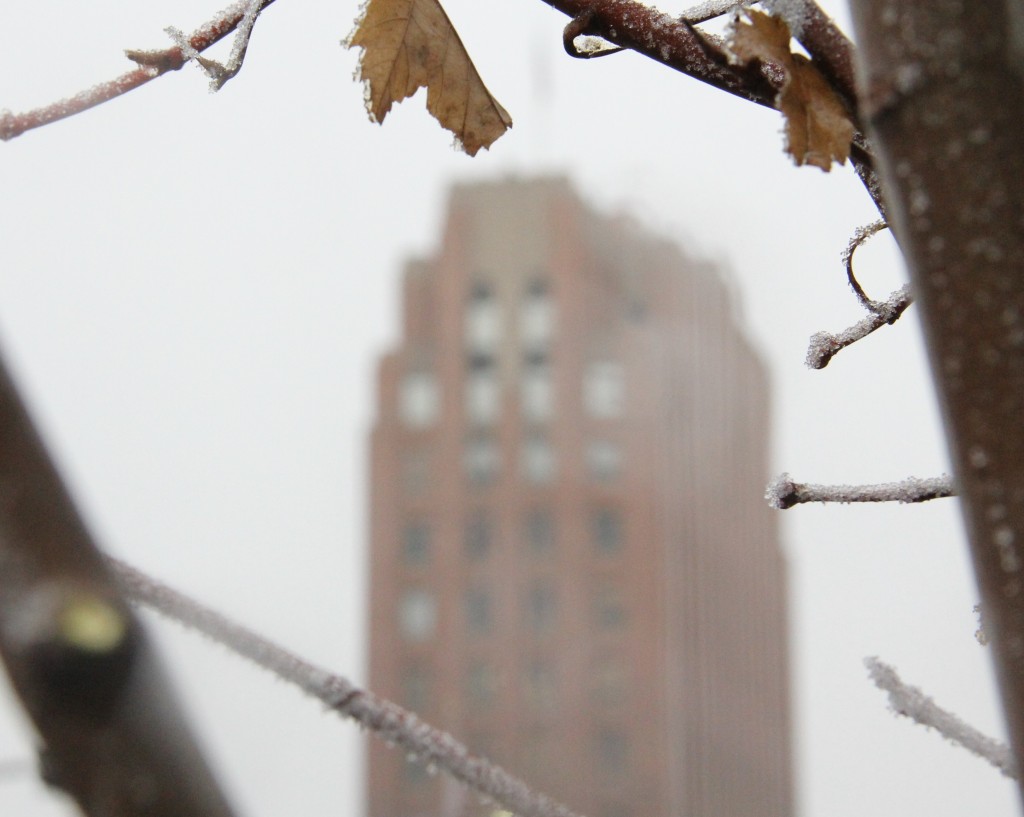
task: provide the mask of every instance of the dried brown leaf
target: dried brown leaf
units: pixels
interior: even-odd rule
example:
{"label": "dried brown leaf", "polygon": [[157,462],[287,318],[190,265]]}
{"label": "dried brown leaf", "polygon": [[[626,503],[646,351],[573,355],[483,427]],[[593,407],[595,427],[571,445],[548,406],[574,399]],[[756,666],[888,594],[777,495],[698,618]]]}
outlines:
{"label": "dried brown leaf", "polygon": [[792,52],[790,48],[791,33],[783,19],[749,9],[743,18],[738,18],[732,29],[729,45],[731,51],[740,61],[749,62],[755,59],[778,66],[785,78],[775,103],[786,119],[786,148],[797,165],[810,164],[829,172],[833,160],[843,165],[848,157],[855,129],[839,96],[820,72],[805,56]]}
{"label": "dried brown leaf", "polygon": [[453,133],[462,149],[473,157],[481,147],[487,148],[512,125],[511,117],[487,90],[449,19],[437,0],[369,0],[345,45],[363,48],[357,74],[364,83],[366,107],[372,121],[382,122],[393,104],[412,96],[421,87],[427,88],[427,109],[441,125]]}

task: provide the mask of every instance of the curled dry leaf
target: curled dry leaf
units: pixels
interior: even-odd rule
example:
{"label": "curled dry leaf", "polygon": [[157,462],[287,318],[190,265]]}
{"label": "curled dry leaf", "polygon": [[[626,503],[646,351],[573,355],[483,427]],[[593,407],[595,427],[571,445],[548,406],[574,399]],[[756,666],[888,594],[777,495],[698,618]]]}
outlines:
{"label": "curled dry leaf", "polygon": [[786,148],[797,165],[810,164],[829,172],[833,161],[843,164],[847,160],[855,128],[839,97],[816,67],[804,55],[793,53],[790,48],[791,33],[783,19],[749,9],[743,17],[737,19],[732,28],[728,46],[735,57],[745,63],[755,59],[775,65],[783,72],[785,78],[775,103],[786,119]]}
{"label": "curled dry leaf", "polygon": [[363,49],[357,73],[365,85],[366,107],[372,121],[382,122],[393,104],[410,97],[421,87],[427,88],[427,108],[443,127],[451,131],[464,151],[473,157],[481,147],[487,148],[512,125],[511,117],[487,90],[449,19],[437,0],[369,0],[345,45]]}

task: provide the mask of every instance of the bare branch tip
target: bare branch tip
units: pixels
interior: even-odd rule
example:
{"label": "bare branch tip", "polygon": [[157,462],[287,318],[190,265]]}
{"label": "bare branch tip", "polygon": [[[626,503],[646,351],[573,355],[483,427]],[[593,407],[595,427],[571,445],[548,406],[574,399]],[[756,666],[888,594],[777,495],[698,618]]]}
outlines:
{"label": "bare branch tip", "polygon": [[770,507],[779,510],[784,510],[792,507],[798,503],[798,486],[792,480],[789,474],[784,472],[766,486],[765,498]]}

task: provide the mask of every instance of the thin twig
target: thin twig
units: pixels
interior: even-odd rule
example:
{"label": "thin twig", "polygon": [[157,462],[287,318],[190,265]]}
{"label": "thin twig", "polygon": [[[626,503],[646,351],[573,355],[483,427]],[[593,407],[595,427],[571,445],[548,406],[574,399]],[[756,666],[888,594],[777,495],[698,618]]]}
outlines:
{"label": "thin twig", "polygon": [[464,746],[452,736],[425,723],[414,714],[351,683],[343,677],[322,669],[118,560],[110,559],[110,563],[127,596],[188,627],[198,631],[319,700],[332,710],[355,720],[390,744],[397,745],[425,765],[445,769],[458,780],[496,801],[512,812],[523,817],[579,817],[570,809],[546,796],[532,791],[527,784],[486,759],[470,755]]}
{"label": "thin twig", "polygon": [[837,334],[818,332],[811,337],[805,360],[806,365],[813,369],[820,369],[825,367],[836,353],[848,346],[864,338],[884,325],[894,323],[913,301],[909,284],[892,293],[885,302],[873,302],[877,308],[872,314],[845,330]]}
{"label": "thin twig", "polygon": [[1016,763],[1008,746],[986,735],[937,705],[918,688],[905,684],[894,668],[882,662],[876,657],[868,657],[864,662],[874,683],[888,693],[889,705],[894,712],[927,727],[936,729],[943,737],[985,760],[1007,777],[1017,780],[1019,775]]}
{"label": "thin twig", "polygon": [[778,509],[787,509],[799,504],[815,502],[859,503],[864,502],[885,502],[918,503],[938,498],[954,496],[955,492],[950,477],[946,475],[924,479],[912,477],[899,482],[865,485],[825,485],[794,482],[788,473],[783,473],[767,486],[765,497],[771,507]]}
{"label": "thin twig", "polygon": [[[80,113],[131,91],[166,73],[180,69],[190,60],[178,45],[165,49],[149,51],[126,50],[126,56],[139,66],[112,80],[98,84],[84,91],[46,106],[17,114],[5,109],[0,111],[0,140],[7,141],[28,131]],[[188,46],[196,52],[202,52],[235,30],[251,8],[251,0],[239,0],[187,37]],[[266,9],[275,0],[262,0],[258,10]]]}
{"label": "thin twig", "polygon": [[868,310],[877,314],[884,309],[883,304],[868,297],[860,285],[855,276],[852,263],[853,257],[857,249],[870,238],[883,229],[888,229],[888,224],[883,220],[878,220],[868,225],[857,228],[841,256],[847,274],[848,282],[862,304]]}

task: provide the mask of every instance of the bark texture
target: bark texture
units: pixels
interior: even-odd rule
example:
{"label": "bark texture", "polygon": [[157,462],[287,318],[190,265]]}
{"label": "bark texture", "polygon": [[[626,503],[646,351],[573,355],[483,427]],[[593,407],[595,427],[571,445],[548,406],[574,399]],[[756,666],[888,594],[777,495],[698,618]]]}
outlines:
{"label": "bark texture", "polygon": [[990,625],[1001,693],[1015,757],[1024,758],[1024,207],[1024,63],[1020,57],[1022,5],[1018,0],[852,0],[860,59],[861,113],[876,149],[889,218],[908,260],[914,293],[919,303],[986,620]]}

